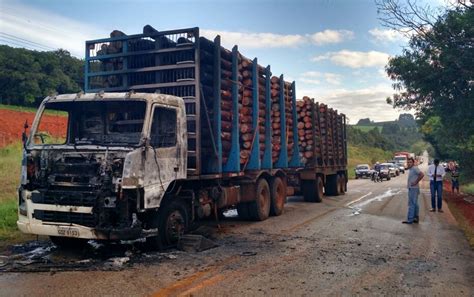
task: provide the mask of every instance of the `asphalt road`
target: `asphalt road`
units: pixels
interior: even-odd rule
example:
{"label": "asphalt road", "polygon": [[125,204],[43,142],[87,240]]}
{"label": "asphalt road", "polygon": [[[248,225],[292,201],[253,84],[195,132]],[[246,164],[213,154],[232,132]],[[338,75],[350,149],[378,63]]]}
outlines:
{"label": "asphalt road", "polygon": [[230,296],[366,296],[370,295],[401,296],[474,296],[474,251],[470,249],[448,208],[442,213],[429,213],[429,192],[427,188],[428,181],[423,181],[420,199],[420,224],[406,225],[400,222],[406,218],[407,206],[406,174],[381,183],[374,183],[366,179],[350,181],[346,195],[325,198],[323,202],[315,204],[303,202],[301,197],[289,198],[283,216],[271,218],[263,222],[243,222],[235,218],[229,218],[222,222],[220,230],[211,222],[200,230],[220,245],[216,248],[194,253],[175,251],[164,253],[145,253],[135,257],[138,261],[126,264],[117,271],[102,271],[93,266],[90,271],[74,271],[51,273],[0,273],[0,296]]}

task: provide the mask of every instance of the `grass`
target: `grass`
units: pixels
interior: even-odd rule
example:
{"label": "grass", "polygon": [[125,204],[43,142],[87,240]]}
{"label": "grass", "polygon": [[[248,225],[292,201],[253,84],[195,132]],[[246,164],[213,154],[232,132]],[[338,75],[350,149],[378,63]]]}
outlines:
{"label": "grass", "polygon": [[367,132],[374,129],[374,128],[378,128],[379,130],[379,132],[381,132],[383,127],[381,126],[368,126],[358,125],[354,125],[353,127],[358,129],[364,132]]}
{"label": "grass", "polygon": [[[27,112],[36,113],[37,109],[39,108],[33,107],[28,107],[22,106],[10,105],[0,104],[0,109],[15,111],[20,112]],[[48,111],[48,109],[44,111],[46,115],[57,116],[67,116],[67,112],[61,111],[57,111],[49,109]]]}
{"label": "grass", "polygon": [[0,149],[0,230],[0,240],[8,239],[17,236],[18,232],[16,228],[17,212],[17,189],[20,178],[21,160],[22,148],[20,143],[16,143]]}
{"label": "grass", "polygon": [[460,190],[465,193],[467,194],[474,195],[474,182],[470,182],[472,183],[466,183],[468,184],[461,185],[461,189]]}
{"label": "grass", "polygon": [[371,166],[377,161],[381,162],[385,162],[386,160],[390,160],[393,156],[392,152],[388,152],[378,148],[364,147],[349,145],[348,148],[348,174],[350,179],[355,178],[355,173],[354,169],[357,164],[368,164]]}

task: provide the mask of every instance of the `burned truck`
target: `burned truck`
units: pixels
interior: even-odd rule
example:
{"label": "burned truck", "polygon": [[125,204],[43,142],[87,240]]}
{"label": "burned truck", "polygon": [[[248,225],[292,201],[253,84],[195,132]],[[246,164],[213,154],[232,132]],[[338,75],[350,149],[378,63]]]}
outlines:
{"label": "burned truck", "polygon": [[[307,202],[320,202],[324,195],[339,195],[347,191],[347,147],[344,115],[307,97],[297,101],[294,84],[272,75],[270,66],[264,67],[242,55],[236,46],[230,51],[220,45],[220,36],[213,41],[199,36],[199,28],[194,28],[159,32],[147,25],[142,34],[128,35],[114,31],[110,38],[86,41],[86,93],[60,95],[47,97],[40,106],[28,137],[25,141],[21,184],[19,190],[18,227],[23,232],[50,236],[57,245],[75,244],[89,240],[122,240],[144,238],[152,248],[172,246],[199,219],[210,217],[218,219],[225,209],[235,208],[242,219],[259,221],[282,214],[287,195],[301,194]],[[64,124],[48,125],[42,124],[42,115],[56,113]]]}

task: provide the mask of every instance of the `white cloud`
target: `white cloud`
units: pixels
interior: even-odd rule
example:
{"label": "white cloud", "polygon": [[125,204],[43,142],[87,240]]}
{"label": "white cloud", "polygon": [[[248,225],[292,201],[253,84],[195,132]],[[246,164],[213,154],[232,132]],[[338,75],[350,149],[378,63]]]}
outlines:
{"label": "white cloud", "polygon": [[297,47],[304,44],[312,43],[317,45],[321,45],[335,43],[340,43],[354,37],[354,33],[352,31],[344,30],[326,30],[310,34],[285,34],[267,33],[245,32],[236,32],[220,30],[205,29],[201,29],[200,34],[209,39],[214,39],[216,35],[220,35],[222,43],[229,48],[236,44],[244,48],[274,48]]}
{"label": "white cloud", "polygon": [[376,41],[387,43],[388,42],[405,42],[408,40],[406,36],[402,33],[398,31],[391,29],[385,29],[376,28],[369,30],[369,32],[375,40]]}
{"label": "white cloud", "polygon": [[221,35],[221,42],[228,48],[230,48],[237,43],[240,47],[247,48],[267,48],[290,47],[296,47],[306,42],[305,36],[296,34],[292,35],[286,35],[270,33],[252,33],[236,32],[205,29],[201,29],[200,34],[205,37],[212,40],[214,39],[216,35]]}
{"label": "white cloud", "polygon": [[32,8],[28,6],[16,3],[2,3],[2,10],[0,20],[0,27],[2,32],[9,35],[2,34],[2,43],[6,43],[15,46],[21,46],[32,49],[43,50],[52,50],[62,48],[70,51],[72,55],[82,58],[85,56],[85,42],[86,40],[109,35],[104,31],[87,24],[77,21],[43,10]]}
{"label": "white cloud", "polygon": [[312,42],[318,45],[340,43],[346,40],[353,39],[355,34],[351,31],[345,30],[323,30],[325,31],[318,32],[313,34],[309,36]]}
{"label": "white cloud", "polygon": [[304,83],[311,84],[320,84],[322,79],[323,80],[327,83],[333,85],[340,85],[341,83],[342,76],[338,74],[326,72],[312,71],[308,71],[301,74],[300,77],[299,81]]}
{"label": "white cloud", "polygon": [[388,61],[389,55],[385,53],[377,51],[371,51],[365,52],[345,50],[343,50],[336,52],[330,52],[323,55],[316,56],[311,59],[314,62],[325,60],[329,60],[335,64],[352,68],[372,67],[379,66],[384,66]]}
{"label": "white cloud", "polygon": [[380,84],[369,88],[365,88],[350,90],[342,88],[343,89],[321,89],[317,88],[313,89],[305,89],[297,88],[297,93],[299,97],[306,96],[313,98],[318,102],[327,104],[332,108],[337,109],[340,113],[344,113],[350,120],[350,124],[355,124],[359,119],[368,117],[372,120],[379,121],[393,120],[399,117],[400,112],[393,108],[388,104],[386,102],[386,98],[394,93],[389,84]]}

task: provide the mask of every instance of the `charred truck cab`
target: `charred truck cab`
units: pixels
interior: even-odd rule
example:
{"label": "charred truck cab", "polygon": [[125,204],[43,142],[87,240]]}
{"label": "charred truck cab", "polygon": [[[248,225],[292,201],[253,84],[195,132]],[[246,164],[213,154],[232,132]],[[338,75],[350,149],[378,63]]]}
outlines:
{"label": "charred truck cab", "polygon": [[[155,214],[166,192],[177,191],[173,185],[186,178],[187,142],[186,120],[183,99],[167,95],[143,93],[96,93],[63,95],[48,97],[43,101],[33,123],[30,136],[25,144],[21,184],[19,190],[19,214],[18,227],[22,232],[51,236],[53,240],[60,241],[58,237],[113,240],[128,239],[157,235],[157,225],[150,223],[148,210]],[[41,120],[46,110],[60,111],[63,117],[67,119],[66,135],[55,139]]]}

